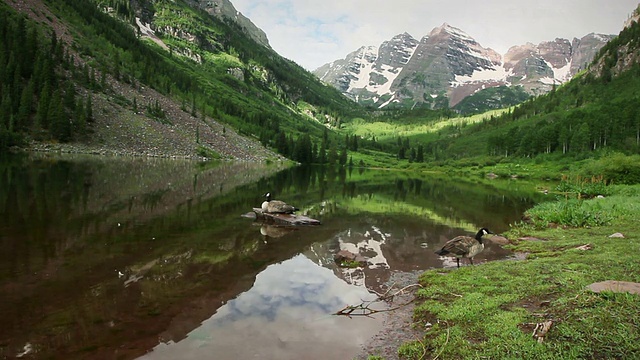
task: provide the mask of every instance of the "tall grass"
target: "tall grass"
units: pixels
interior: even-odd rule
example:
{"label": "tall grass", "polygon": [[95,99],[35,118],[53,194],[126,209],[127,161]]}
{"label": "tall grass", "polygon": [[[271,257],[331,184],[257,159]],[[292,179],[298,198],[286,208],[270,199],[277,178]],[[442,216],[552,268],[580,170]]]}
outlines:
{"label": "tall grass", "polygon": [[557,191],[564,193],[567,198],[573,196],[579,199],[588,198],[592,198],[601,195],[608,195],[609,193],[608,184],[603,175],[588,177],[579,176],[571,177],[564,175],[560,183],[556,188]]}
{"label": "tall grass", "polygon": [[558,225],[574,227],[586,227],[608,225],[612,218],[604,209],[600,202],[594,202],[577,199],[571,199],[564,201],[542,203],[527,211],[527,214],[533,224],[538,228],[546,228],[555,224]]}
{"label": "tall grass", "polygon": [[[616,222],[621,222],[633,220],[637,214],[640,214],[640,185],[632,186],[607,186],[603,189],[599,189],[603,182],[588,182],[586,187],[590,189],[579,188],[576,196],[571,198],[567,197],[558,201],[541,203],[526,211],[525,215],[536,228],[545,228],[553,225],[575,227],[588,227],[612,225]],[[610,194],[607,196],[589,199],[578,195],[582,193],[597,193]],[[589,186],[593,186],[599,191],[592,191]],[[576,186],[575,185],[561,185],[563,186]]]}

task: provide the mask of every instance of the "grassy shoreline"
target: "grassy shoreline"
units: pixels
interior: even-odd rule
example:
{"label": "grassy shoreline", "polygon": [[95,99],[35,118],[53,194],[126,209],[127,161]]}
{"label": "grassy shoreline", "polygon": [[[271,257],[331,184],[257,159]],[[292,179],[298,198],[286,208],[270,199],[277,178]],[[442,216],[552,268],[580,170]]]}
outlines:
{"label": "grassy shoreline", "polygon": [[[610,292],[594,293],[586,287],[592,283],[610,280],[640,282],[640,185],[605,185],[598,181],[577,181],[563,187],[571,191],[558,196],[555,202],[541,204],[526,212],[531,221],[516,224],[504,235],[510,240],[509,249],[526,255],[525,260],[491,262],[476,266],[465,266],[459,269],[438,269],[425,272],[419,279],[423,288],[418,291],[413,326],[423,331],[423,338],[402,345],[397,351],[401,359],[623,359],[640,358],[640,295]],[[533,336],[536,325],[551,321],[551,326],[542,341]],[[622,233],[624,238],[610,237],[613,233]],[[369,360],[384,359],[379,356],[370,355]],[[596,192],[604,192],[605,196],[596,196]]]}

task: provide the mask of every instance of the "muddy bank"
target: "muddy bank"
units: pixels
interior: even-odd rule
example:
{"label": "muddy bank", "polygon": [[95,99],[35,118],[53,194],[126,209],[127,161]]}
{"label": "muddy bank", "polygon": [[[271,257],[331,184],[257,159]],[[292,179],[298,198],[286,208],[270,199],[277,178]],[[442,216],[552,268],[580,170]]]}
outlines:
{"label": "muddy bank", "polygon": [[[360,360],[365,360],[371,355],[379,356],[387,360],[399,360],[398,349],[403,343],[422,338],[423,332],[413,326],[413,313],[415,306],[415,292],[419,287],[413,287],[395,297],[391,307],[409,303],[408,305],[399,308],[382,314],[384,321],[383,328],[372,338],[367,341],[358,355],[355,359]],[[407,286],[418,283],[418,278],[424,271],[416,271],[414,272],[394,272],[389,280],[386,284],[388,288],[392,286],[395,290],[390,291],[393,293]]]}

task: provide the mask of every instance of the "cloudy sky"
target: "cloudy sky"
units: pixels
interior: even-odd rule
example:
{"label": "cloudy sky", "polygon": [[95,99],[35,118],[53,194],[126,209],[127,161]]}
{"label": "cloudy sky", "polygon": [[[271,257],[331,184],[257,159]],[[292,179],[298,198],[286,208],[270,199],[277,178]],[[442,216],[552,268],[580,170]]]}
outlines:
{"label": "cloudy sky", "polygon": [[236,8],[266,32],[271,45],[278,53],[310,70],[342,57],[364,45],[378,45],[398,34],[407,32],[418,40],[445,22],[464,31],[477,40],[482,46],[491,48],[503,54],[513,45],[521,45],[527,42],[537,43],[561,37],[570,39],[592,33],[618,34],[626,20],[638,4],[639,0],[538,0],[534,1],[514,0],[282,0],[231,0]]}

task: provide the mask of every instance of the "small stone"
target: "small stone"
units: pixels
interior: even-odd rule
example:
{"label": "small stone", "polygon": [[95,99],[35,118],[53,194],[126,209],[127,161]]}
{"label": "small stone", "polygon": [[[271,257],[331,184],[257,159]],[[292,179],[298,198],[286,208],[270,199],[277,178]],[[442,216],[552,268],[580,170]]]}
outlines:
{"label": "small stone", "polygon": [[509,240],[505,237],[500,235],[494,235],[487,238],[494,243],[501,245],[505,245],[509,244]]}
{"label": "small stone", "polygon": [[636,294],[640,295],[640,283],[636,283],[623,281],[616,281],[610,280],[591,284],[587,288],[594,292],[599,293],[603,291],[608,291],[618,293],[627,292],[632,294]]}
{"label": "small stone", "polygon": [[543,241],[546,239],[541,239],[534,237],[529,236],[525,237],[521,237],[517,239],[520,241]]}
{"label": "small stone", "polygon": [[625,236],[621,233],[617,232],[619,233],[615,233],[609,236],[609,238],[625,238]]}

